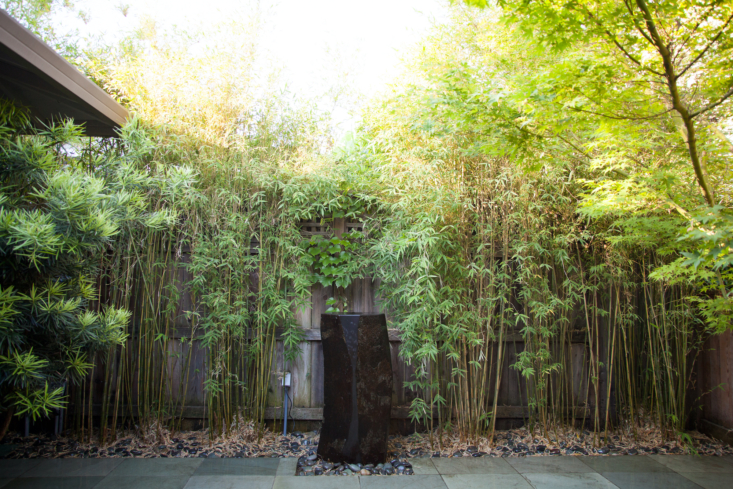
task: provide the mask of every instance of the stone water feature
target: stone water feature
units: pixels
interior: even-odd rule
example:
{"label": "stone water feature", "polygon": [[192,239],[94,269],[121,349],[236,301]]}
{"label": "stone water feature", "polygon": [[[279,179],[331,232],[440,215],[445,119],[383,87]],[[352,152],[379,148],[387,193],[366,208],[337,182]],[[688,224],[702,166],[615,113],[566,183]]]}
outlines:
{"label": "stone water feature", "polygon": [[318,451],[318,455],[326,461],[371,464],[384,463],[387,458],[387,441],[391,411],[392,387],[392,370],[388,332],[384,314],[322,314],[321,319],[321,334],[324,357],[324,401],[323,420]]}

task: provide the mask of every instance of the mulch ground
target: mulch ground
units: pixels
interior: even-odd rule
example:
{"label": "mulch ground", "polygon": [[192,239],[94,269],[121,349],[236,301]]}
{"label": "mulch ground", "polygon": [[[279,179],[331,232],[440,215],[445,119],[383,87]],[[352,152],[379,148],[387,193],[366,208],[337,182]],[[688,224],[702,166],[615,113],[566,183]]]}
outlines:
{"label": "mulch ground", "polygon": [[[664,438],[659,431],[650,427],[636,429],[636,433],[610,434],[607,439],[589,432],[567,428],[549,433],[531,432],[527,429],[518,429],[496,432],[493,442],[487,438],[470,441],[463,440],[455,433],[443,433],[441,437],[434,433],[418,433],[407,436],[391,436],[388,443],[389,457],[403,460],[416,457],[506,457],[572,455],[619,455],[668,454],[733,455],[733,447],[696,432],[688,432],[689,439],[684,440]],[[252,425],[246,424],[226,435],[212,438],[207,430],[173,433],[159,427],[153,427],[144,433],[126,433],[113,442],[102,445],[96,441],[96,434],[92,441],[80,440],[72,436],[33,436],[25,438],[10,433],[1,443],[17,445],[5,458],[95,458],[130,457],[146,458],[169,457],[243,458],[262,457],[307,457],[316,453],[319,437],[318,432],[293,432],[286,436],[268,430],[259,435]]]}

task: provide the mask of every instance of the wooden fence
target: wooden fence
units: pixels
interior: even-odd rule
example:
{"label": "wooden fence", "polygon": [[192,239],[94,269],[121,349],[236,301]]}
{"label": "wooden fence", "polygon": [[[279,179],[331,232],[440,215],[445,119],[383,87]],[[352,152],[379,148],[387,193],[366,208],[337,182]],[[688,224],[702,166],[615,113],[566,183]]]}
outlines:
{"label": "wooden fence", "polygon": [[697,364],[697,388],[694,392],[695,399],[691,399],[695,406],[701,407],[696,423],[699,430],[733,445],[733,332],[728,331],[722,334],[711,336],[705,343]]}
{"label": "wooden fence", "polygon": [[[324,366],[320,329],[321,314],[327,309],[326,302],[331,295],[330,289],[317,286],[311,290],[311,306],[296,313],[299,326],[305,330],[304,340],[300,345],[300,354],[295,361],[288,365],[284,361],[282,341],[276,341],[271,377],[268,403],[267,418],[273,419],[282,417],[283,393],[280,378],[285,370],[292,373],[290,394],[292,403],[290,415],[293,419],[316,421],[321,419],[324,400],[323,384]],[[170,374],[173,380],[173,398],[185,397],[184,418],[204,418],[204,382],[206,378],[206,355],[198,340],[192,341],[192,346],[187,342],[182,342],[180,338],[190,338],[191,332],[189,325],[179,323],[168,347],[172,358]],[[528,417],[525,382],[516,370],[510,368],[524,347],[522,335],[510,334],[505,337],[505,352],[503,360],[504,379],[500,385],[497,418],[519,419]],[[413,379],[414,367],[405,362],[399,355],[401,341],[397,330],[389,330],[393,375],[392,417],[396,419],[408,419],[410,402],[420,393],[405,387],[405,382]],[[346,291],[350,311],[368,313],[382,312],[374,293],[374,285],[370,279],[356,280]],[[572,373],[574,389],[579,405],[587,386],[586,370],[587,348],[584,335],[576,333],[570,346],[574,368]],[[186,376],[181,367],[190,347],[194,348],[188,374],[189,378],[186,393],[181,392],[182,379]],[[180,308],[186,308],[188,302],[184,296]],[[178,314],[178,318],[185,318],[184,314]],[[602,379],[601,392],[605,392]]]}
{"label": "wooden fence", "polygon": [[[282,417],[283,389],[279,379],[285,370],[292,374],[290,394],[293,405],[289,415],[293,420],[318,421],[322,420],[324,364],[320,332],[320,316],[327,308],[326,302],[332,295],[330,288],[312,286],[310,306],[295,312],[296,320],[305,333],[298,358],[289,365],[285,365],[282,341],[276,341],[271,377],[266,418],[277,419]],[[186,312],[196,309],[187,286],[192,278],[184,265],[191,257],[184,252],[175,266],[176,278],[181,294],[175,315],[174,330],[168,345],[169,361],[167,375],[171,382],[171,397],[177,401],[183,401],[182,418],[206,418],[204,384],[206,377],[207,353],[195,338],[191,342],[192,331]],[[498,395],[496,418],[501,419],[520,420],[529,416],[525,381],[517,370],[511,368],[524,348],[524,341],[521,334],[506,334],[501,370],[504,372]],[[571,382],[576,416],[587,416],[593,407],[592,387],[586,404],[588,389],[588,348],[586,334],[580,329],[572,336],[565,355],[572,357],[573,372],[565,372]],[[401,342],[397,330],[390,330],[389,335],[393,373],[392,419],[408,420],[410,402],[421,393],[406,388],[404,383],[413,379],[414,367],[405,362],[399,355]],[[372,279],[356,279],[345,292],[350,312],[383,313]],[[304,223],[303,235],[339,233],[361,225],[337,220],[332,231],[316,223]],[[93,403],[97,413],[103,394],[102,387],[106,373],[102,367],[94,372]],[[598,387],[601,394],[601,412],[605,411],[606,375],[601,369]],[[191,359],[186,371],[184,362],[190,351]],[[493,392],[495,379],[491,379],[487,387]],[[604,356],[598,359],[606,365]]]}

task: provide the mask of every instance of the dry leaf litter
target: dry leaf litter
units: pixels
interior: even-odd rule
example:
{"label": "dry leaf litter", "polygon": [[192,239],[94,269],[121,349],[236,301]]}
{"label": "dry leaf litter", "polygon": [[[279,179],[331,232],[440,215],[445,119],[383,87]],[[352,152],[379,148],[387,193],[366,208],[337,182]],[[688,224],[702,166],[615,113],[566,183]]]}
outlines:
{"label": "dry leaf litter", "polygon": [[172,433],[158,425],[126,433],[115,441],[101,446],[95,436],[92,442],[84,442],[73,437],[35,436],[24,438],[11,434],[2,441],[17,447],[4,458],[115,458],[122,457],[145,458],[192,457],[211,458],[298,457],[297,475],[411,475],[413,471],[410,459],[425,457],[512,457],[578,455],[601,456],[659,454],[696,454],[711,456],[733,455],[733,447],[697,432],[688,432],[689,440],[671,440],[653,427],[637,428],[635,434],[609,434],[608,438],[582,430],[567,428],[543,435],[524,428],[496,432],[493,442],[487,437],[471,443],[461,439],[458,433],[417,433],[406,436],[390,436],[388,443],[388,460],[383,465],[335,463],[320,460],[316,453],[319,439],[318,432],[293,432],[285,436],[266,429],[260,436],[252,423],[243,423],[224,436],[210,438],[208,430]]}

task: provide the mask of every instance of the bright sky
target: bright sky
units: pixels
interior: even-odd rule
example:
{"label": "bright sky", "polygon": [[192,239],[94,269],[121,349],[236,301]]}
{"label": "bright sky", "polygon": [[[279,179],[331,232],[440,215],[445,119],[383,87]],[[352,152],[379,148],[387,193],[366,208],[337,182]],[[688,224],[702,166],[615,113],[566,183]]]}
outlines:
{"label": "bright sky", "polygon": [[[117,33],[128,32],[139,26],[141,17],[150,16],[162,27],[180,26],[187,29],[205,27],[207,23],[214,23],[247,13],[258,6],[264,12],[265,26],[262,46],[270,52],[272,58],[282,69],[281,75],[293,92],[311,97],[322,95],[329,81],[345,74],[352,87],[367,98],[381,91],[399,72],[399,57],[428,32],[433,22],[441,22],[446,18],[449,0],[380,0],[360,1],[338,0],[264,0],[258,1],[237,0],[79,0],[75,0],[73,13],[69,11],[63,18],[63,26],[77,30],[83,35],[101,35],[106,39],[113,40]],[[86,13],[87,22],[82,21],[76,14],[81,10]],[[120,11],[123,6],[128,6],[127,17]]]}

